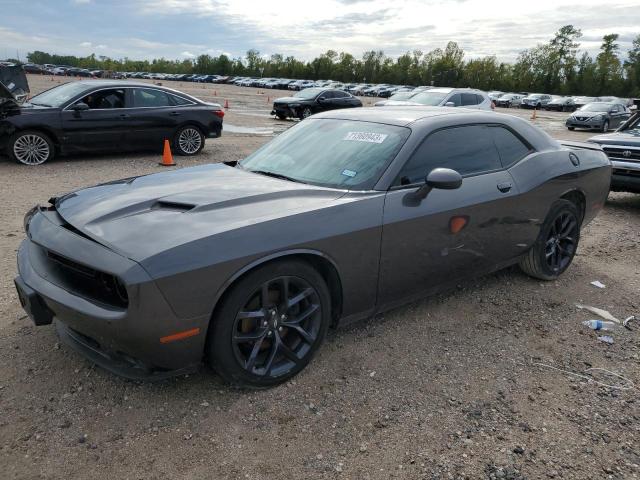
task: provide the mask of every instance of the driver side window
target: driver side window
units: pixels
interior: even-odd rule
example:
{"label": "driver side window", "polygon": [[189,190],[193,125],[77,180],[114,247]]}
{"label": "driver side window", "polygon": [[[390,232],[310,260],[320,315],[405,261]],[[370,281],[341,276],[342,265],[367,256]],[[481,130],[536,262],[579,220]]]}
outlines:
{"label": "driver side window", "polygon": [[404,166],[394,185],[406,185],[423,183],[427,174],[432,170],[439,167],[454,169],[464,176],[468,176],[498,170],[502,168],[499,155],[494,143],[492,133],[487,125],[470,125],[460,127],[446,128],[435,132],[428,136],[416,150]]}
{"label": "driver side window", "polygon": [[125,92],[121,89],[109,89],[107,90],[101,90],[90,94],[82,98],[78,103],[82,102],[88,105],[90,110],[101,109],[106,109],[125,108]]}

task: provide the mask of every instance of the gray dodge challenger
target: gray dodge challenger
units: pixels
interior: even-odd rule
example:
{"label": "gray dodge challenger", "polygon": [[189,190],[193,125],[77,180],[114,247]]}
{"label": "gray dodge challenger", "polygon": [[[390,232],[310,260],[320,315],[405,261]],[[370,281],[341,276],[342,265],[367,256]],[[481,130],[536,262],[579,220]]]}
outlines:
{"label": "gray dodge challenger", "polygon": [[606,202],[611,176],[611,163],[597,144],[559,143],[524,120],[512,116],[456,108],[391,107],[330,111],[304,120],[241,161],[193,167],[110,182],[60,196],[30,210],[23,221],[27,237],[19,247],[16,285],[20,302],[36,325],[55,324],[60,339],[106,369],[132,379],[153,379],[193,371],[205,361],[231,384],[265,388],[289,379],[305,367],[321,345],[329,327],[357,320],[453,286],[459,281],[518,263],[527,274],[541,280],[553,280],[569,267],[578,246],[581,227],[593,219]]}

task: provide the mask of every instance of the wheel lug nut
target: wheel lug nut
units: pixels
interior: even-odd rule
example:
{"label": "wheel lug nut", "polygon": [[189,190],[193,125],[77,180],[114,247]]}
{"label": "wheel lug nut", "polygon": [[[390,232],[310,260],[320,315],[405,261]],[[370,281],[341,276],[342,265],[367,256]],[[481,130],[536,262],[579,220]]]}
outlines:
{"label": "wheel lug nut", "polygon": [[279,327],[278,330],[281,332],[283,329],[283,327]]}

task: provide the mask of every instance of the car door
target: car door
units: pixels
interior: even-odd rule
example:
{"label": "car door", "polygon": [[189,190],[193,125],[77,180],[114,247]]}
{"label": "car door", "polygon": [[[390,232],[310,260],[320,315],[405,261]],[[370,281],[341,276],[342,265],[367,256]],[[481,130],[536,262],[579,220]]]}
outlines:
{"label": "car door", "polygon": [[186,112],[183,107],[175,106],[169,93],[159,89],[140,87],[130,89],[130,100],[131,108],[127,110],[128,117],[127,122],[130,126],[126,138],[127,144],[133,148],[162,148],[165,138],[171,141],[172,136],[180,122],[184,119]]}
{"label": "car door", "polygon": [[[379,290],[380,304],[388,304],[405,297],[423,294],[436,289],[441,285],[485,272],[521,253],[517,240],[511,234],[511,213],[518,190],[511,176],[504,168],[494,141],[493,127],[488,125],[467,125],[441,129],[430,134],[416,150],[401,171],[392,189],[388,192],[384,207]],[[439,167],[452,168],[463,175],[462,187],[455,190],[432,190],[424,200],[415,203],[413,194],[430,171]]]}
{"label": "car door", "polygon": [[610,114],[611,122],[611,128],[617,128],[630,116],[626,112],[625,108],[621,105],[618,104],[614,104],[612,110]]}
{"label": "car door", "polygon": [[[102,151],[119,149],[127,131],[127,127],[123,119],[126,114],[125,105],[126,91],[122,88],[112,88],[94,91],[64,108],[61,112],[61,121],[63,132],[63,143],[66,151]],[[78,103],[88,105],[89,110],[77,110]]]}
{"label": "car door", "polygon": [[334,91],[328,90],[319,95],[317,102],[318,108],[320,111],[324,111],[331,110],[338,108],[337,105],[337,100]]}

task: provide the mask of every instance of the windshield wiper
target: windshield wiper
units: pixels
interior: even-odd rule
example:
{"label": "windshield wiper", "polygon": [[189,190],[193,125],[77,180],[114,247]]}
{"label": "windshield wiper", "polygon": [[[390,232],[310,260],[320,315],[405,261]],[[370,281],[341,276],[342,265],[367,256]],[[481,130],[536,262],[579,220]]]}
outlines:
{"label": "windshield wiper", "polygon": [[289,181],[299,183],[306,183],[297,179],[281,174],[273,172],[261,170],[247,170],[253,173],[259,174],[271,177]]}

